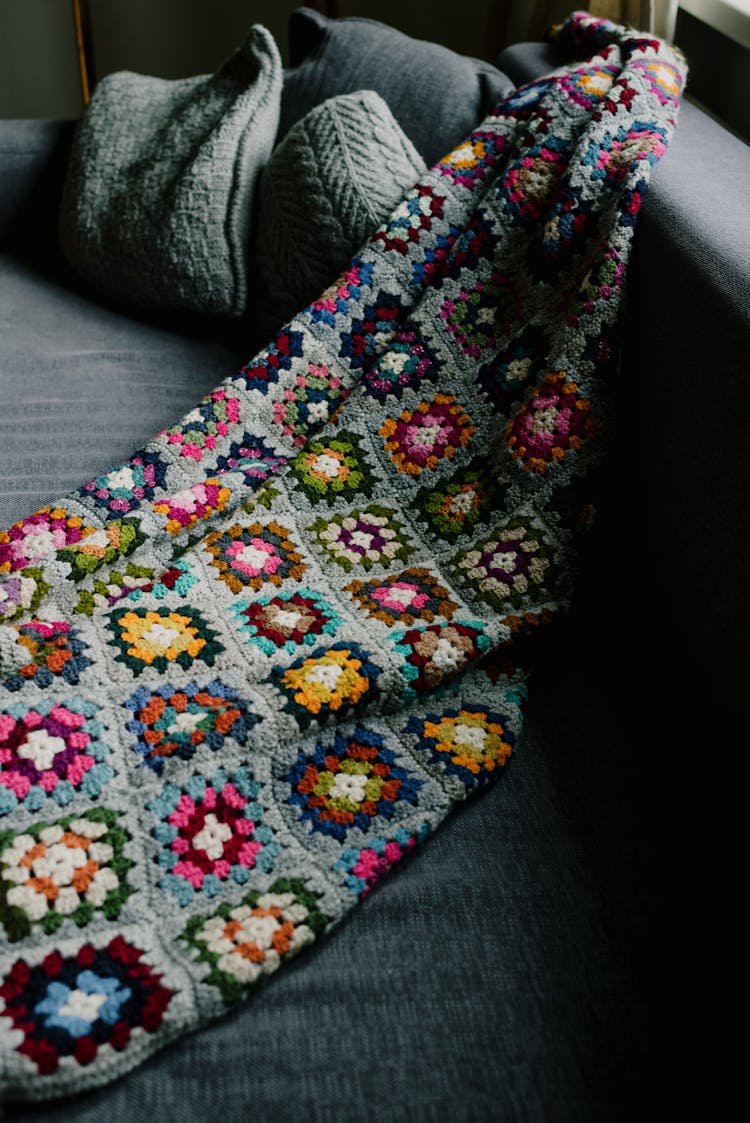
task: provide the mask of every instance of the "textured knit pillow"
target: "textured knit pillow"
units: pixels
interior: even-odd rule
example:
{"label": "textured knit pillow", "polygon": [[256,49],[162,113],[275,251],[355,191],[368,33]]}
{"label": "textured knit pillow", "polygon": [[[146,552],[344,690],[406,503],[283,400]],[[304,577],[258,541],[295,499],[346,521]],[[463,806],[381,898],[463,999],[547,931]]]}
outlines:
{"label": "textured knit pillow", "polygon": [[247,39],[216,73],[172,81],[121,70],[100,81],[80,122],[72,149],[61,206],[60,231],[62,250],[75,271],[100,292],[148,308],[185,310],[215,316],[240,316],[246,308],[249,228],[257,176],[271,153],[278,124],[282,83],[282,62],[274,39],[263,26],[254,25]]}
{"label": "textured knit pillow", "polygon": [[396,206],[425,170],[425,163],[394,118],[387,104],[376,92],[366,90],[325,100],[298,122],[276,148],[261,175],[255,208],[253,246],[255,295],[252,301],[258,334],[264,342],[335,280],[354,254]]}
{"label": "textured knit pillow", "polygon": [[364,89],[376,90],[388,104],[396,120],[430,167],[462,140],[495,105],[514,90],[514,84],[508,76],[488,61],[467,57],[438,44],[413,38],[379,21],[353,17],[331,19],[305,6],[291,13],[288,28],[289,66],[285,72],[278,140],[315,105],[332,96]]}

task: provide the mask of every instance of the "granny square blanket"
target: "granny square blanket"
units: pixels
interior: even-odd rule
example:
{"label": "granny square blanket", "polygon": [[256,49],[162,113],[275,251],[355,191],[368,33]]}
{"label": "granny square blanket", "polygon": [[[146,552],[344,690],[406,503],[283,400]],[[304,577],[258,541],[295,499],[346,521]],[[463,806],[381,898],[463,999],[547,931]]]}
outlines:
{"label": "granny square blanket", "polygon": [[108,1082],[176,1038],[243,1002],[289,959],[323,936],[461,801],[500,775],[521,733],[530,635],[567,608],[611,427],[625,277],[637,216],[651,171],[673,135],[685,72],[684,61],[660,39],[576,12],[550,32],[572,62],[520,88],[417,182],[333,286],[285,326],[271,343],[128,461],[0,534],[0,1076],[5,1099],[47,1099]]}

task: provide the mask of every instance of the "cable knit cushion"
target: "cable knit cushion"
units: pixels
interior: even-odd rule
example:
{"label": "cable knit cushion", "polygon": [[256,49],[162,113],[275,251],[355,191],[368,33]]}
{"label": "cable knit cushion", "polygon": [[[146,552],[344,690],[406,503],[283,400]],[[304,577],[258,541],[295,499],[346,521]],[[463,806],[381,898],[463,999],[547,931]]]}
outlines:
{"label": "cable knit cushion", "polygon": [[352,17],[331,19],[306,6],[291,13],[288,28],[289,66],[285,72],[278,140],[315,105],[330,97],[363,89],[373,89],[383,97],[399,124],[430,167],[456,146],[500,100],[515,89],[511,78],[489,62],[464,56],[441,45],[409,36],[377,20]]}
{"label": "cable knit cushion", "polygon": [[265,28],[256,24],[242,46],[213,74],[172,81],[121,70],[100,81],[80,122],[73,145],[61,207],[60,231],[62,250],[75,271],[100,292],[144,307],[178,309],[210,315],[240,316],[247,304],[248,243],[252,204],[258,174],[271,153],[278,125],[283,67],[275,40]]}
{"label": "cable knit cushion", "polygon": [[259,337],[267,339],[334,281],[354,254],[392,211],[425,170],[425,163],[397,123],[383,98],[373,91],[363,90],[325,100],[295,125],[277,147],[261,175],[257,197],[253,246],[256,294],[253,305]]}

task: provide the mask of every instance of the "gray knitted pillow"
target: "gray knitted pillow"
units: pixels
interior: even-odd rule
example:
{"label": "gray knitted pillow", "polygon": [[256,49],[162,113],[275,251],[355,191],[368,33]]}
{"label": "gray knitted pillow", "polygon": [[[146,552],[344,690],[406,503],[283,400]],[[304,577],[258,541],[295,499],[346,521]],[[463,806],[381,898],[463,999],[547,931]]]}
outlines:
{"label": "gray knitted pillow", "polygon": [[280,142],[260,176],[254,219],[254,316],[259,337],[265,341],[334,281],[354,254],[392,211],[425,170],[425,163],[395,119],[384,99],[374,91],[364,90],[327,99],[300,119]]}
{"label": "gray knitted pillow", "polygon": [[[400,125],[430,167],[464,140],[500,100],[512,92],[515,84],[505,73],[486,60],[472,58],[427,39],[415,38],[377,19],[348,16],[332,18],[304,4],[291,13],[288,24],[288,52],[290,64],[285,72],[278,140],[312,108],[327,98],[364,89],[373,89],[383,97]],[[340,4],[341,8],[358,8],[397,12],[397,5]],[[424,4],[424,32],[430,34],[429,4]],[[509,5],[494,5],[498,10]]]}
{"label": "gray knitted pillow", "polygon": [[101,79],[80,122],[71,152],[60,212],[61,249],[76,272],[104,295],[120,297],[133,304],[158,309],[179,309],[211,315],[240,316],[246,308],[249,230],[256,180],[271,152],[278,123],[283,71],[277,44],[265,27],[255,24],[244,44],[213,74],[172,81],[121,70]]}

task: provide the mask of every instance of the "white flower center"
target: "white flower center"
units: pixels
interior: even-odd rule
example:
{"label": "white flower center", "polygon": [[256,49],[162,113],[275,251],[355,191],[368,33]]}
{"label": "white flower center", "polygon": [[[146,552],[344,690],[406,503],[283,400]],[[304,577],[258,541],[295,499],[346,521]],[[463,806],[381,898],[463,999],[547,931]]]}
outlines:
{"label": "white flower center", "polygon": [[535,412],[531,427],[532,431],[536,434],[544,432],[549,433],[554,431],[554,426],[557,415],[557,411],[554,406],[549,406]]}
{"label": "white flower center", "polygon": [[559,237],[559,218],[556,216],[546,223],[544,229],[544,239],[548,241]]}
{"label": "white flower center", "polygon": [[205,818],[203,828],[193,837],[193,844],[195,848],[203,850],[212,861],[218,860],[223,856],[224,845],[232,836],[231,828],[225,823],[220,822],[213,813],[208,813]]}
{"label": "white flower center", "polygon": [[341,465],[339,460],[326,453],[318,455],[314,463],[314,470],[326,476],[330,479],[334,479],[338,477]]}
{"label": "white flower center", "polygon": [[277,627],[292,630],[297,626],[302,617],[301,613],[297,611],[287,609],[277,611],[274,617],[273,622]]}
{"label": "white flower center", "polygon": [[462,726],[457,730],[456,741],[456,745],[466,745],[474,749],[479,750],[484,748],[486,736],[485,730],[479,726]]}
{"label": "white flower center", "polygon": [[515,551],[504,551],[506,552],[497,551],[492,555],[491,564],[492,568],[496,568],[506,572],[512,571],[515,566],[517,555]]}
{"label": "white flower center", "polygon": [[461,655],[455,648],[450,641],[444,638],[440,638],[438,642],[432,657],[432,661],[443,670],[447,670],[455,668],[459,663],[461,659]]}
{"label": "white flower center", "polygon": [[147,642],[163,650],[169,649],[180,636],[179,630],[167,627],[160,623],[153,623],[144,637]]}
{"label": "white flower center", "polygon": [[252,942],[265,949],[271,946],[272,938],[279,926],[277,919],[273,916],[263,916],[253,915],[242,922],[241,927],[234,937],[235,942],[240,945],[246,942]]}
{"label": "white flower center", "polygon": [[45,853],[33,861],[33,872],[36,877],[49,877],[59,885],[69,884],[73,877],[74,870],[86,864],[88,856],[82,847],[70,847],[62,843],[57,843],[47,849]]}
{"label": "white flower center", "polygon": [[405,587],[399,587],[390,590],[388,600],[406,606],[411,605],[418,593],[418,589]]}
{"label": "white flower center", "polygon": [[475,497],[475,493],[470,491],[461,492],[452,499],[452,506],[454,510],[460,513],[468,513],[471,509]]}
{"label": "white flower center", "polygon": [[[37,534],[30,534],[16,543],[16,550],[13,552],[19,553],[22,551],[31,553],[35,556],[41,556],[49,553],[55,551],[56,546],[52,532],[45,530]],[[24,543],[28,543],[28,551],[25,550]]]}
{"label": "white flower center", "polygon": [[99,993],[90,994],[77,989],[70,992],[65,1002],[57,1011],[57,1016],[77,1018],[90,1023],[97,1019],[99,1011],[106,1000],[106,995]]}
{"label": "white flower center", "polygon": [[52,765],[55,755],[65,749],[65,743],[61,738],[52,736],[45,730],[36,729],[28,734],[25,742],[18,747],[18,755],[24,758],[32,760],[36,768],[41,772],[48,770]]}
{"label": "white flower center", "polygon": [[311,402],[308,407],[308,415],[311,421],[324,421],[328,419],[329,413],[329,404],[327,401]]}
{"label": "white flower center", "polygon": [[330,691],[334,690],[340,677],[343,672],[343,668],[336,664],[322,664],[313,668],[308,677],[310,681],[323,685]]}
{"label": "white flower center", "polygon": [[431,447],[435,444],[441,432],[441,427],[436,424],[422,427],[417,436],[415,443]]}
{"label": "white flower center", "polygon": [[363,774],[353,774],[340,772],[335,776],[334,782],[329,791],[329,798],[344,798],[360,804],[365,796],[365,788],[368,778]]}
{"label": "white flower center", "polygon": [[471,145],[467,143],[462,145],[453,151],[450,156],[450,161],[454,163],[465,161],[474,161],[474,151]]}
{"label": "white flower center", "polygon": [[269,557],[267,552],[259,549],[249,543],[235,556],[250,568],[262,570]]}
{"label": "white flower center", "polygon": [[356,530],[351,535],[351,542],[367,550],[371,547],[373,541],[374,535],[370,533],[360,530]]}
{"label": "white flower center", "polygon": [[508,369],[513,378],[520,380],[524,380],[527,376],[531,365],[531,359],[527,357],[522,359],[514,360],[510,363]]}
{"label": "white flower center", "polygon": [[381,360],[380,365],[382,369],[389,370],[397,374],[401,374],[410,358],[409,353],[392,351],[385,354]]}
{"label": "white flower center", "polygon": [[84,541],[84,547],[89,551],[95,548],[107,549],[110,544],[108,539],[106,530],[99,530],[86,537]]}
{"label": "white flower center", "polygon": [[107,480],[109,489],[123,488],[131,491],[135,485],[135,481],[132,470],[128,467],[123,467],[108,476]]}
{"label": "white flower center", "polygon": [[200,713],[183,712],[177,715],[170,725],[169,730],[170,733],[192,733],[199,725],[204,715]]}

